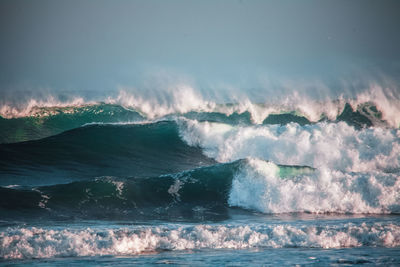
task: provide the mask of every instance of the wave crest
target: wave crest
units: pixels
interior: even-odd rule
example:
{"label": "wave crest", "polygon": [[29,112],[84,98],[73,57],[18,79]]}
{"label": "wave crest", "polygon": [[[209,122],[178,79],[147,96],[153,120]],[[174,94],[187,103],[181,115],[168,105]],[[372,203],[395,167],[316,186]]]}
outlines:
{"label": "wave crest", "polygon": [[[100,103],[115,104],[135,110],[147,118],[152,120],[170,115],[194,112],[219,113],[227,115],[249,113],[252,123],[261,124],[271,115],[288,113],[300,116],[311,122],[317,122],[324,118],[334,122],[343,112],[347,102],[355,112],[359,112],[370,120],[372,125],[381,125],[383,120],[392,127],[396,128],[400,127],[400,96],[396,89],[382,88],[376,84],[352,97],[346,97],[342,95],[337,98],[316,99],[309,95],[301,94],[295,90],[289,95],[277,97],[267,95],[261,98],[253,98],[250,92],[238,95],[234,92],[223,96],[216,95],[217,93],[205,90],[199,90],[185,83],[172,86],[166,86],[163,90],[159,89],[140,90],[132,89],[121,89],[117,95],[112,94],[99,101],[81,97],[75,97],[63,101],[52,95],[39,99],[32,98],[21,102],[11,103],[4,100],[0,103],[0,116],[7,118],[14,118],[32,116],[41,116],[52,115],[52,113],[43,112],[41,108],[58,107],[74,107],[86,105],[95,105]],[[377,119],[375,112],[363,112],[365,104],[372,106],[380,112]]]}

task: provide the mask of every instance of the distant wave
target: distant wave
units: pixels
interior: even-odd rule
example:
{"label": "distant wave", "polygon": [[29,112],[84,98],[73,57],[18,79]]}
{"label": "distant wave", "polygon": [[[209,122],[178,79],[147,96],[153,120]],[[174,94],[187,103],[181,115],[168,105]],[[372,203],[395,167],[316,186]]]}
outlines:
{"label": "distant wave", "polygon": [[0,143],[18,142],[46,137],[90,123],[107,123],[149,121],[174,118],[181,116],[200,121],[219,122],[229,124],[287,124],[293,122],[304,125],[325,121],[337,122],[343,121],[358,128],[375,126],[396,128],[400,127],[400,97],[396,91],[381,88],[376,86],[351,98],[340,97],[336,99],[317,100],[309,97],[299,95],[295,91],[290,95],[276,99],[271,96],[271,101],[252,101],[245,96],[241,97],[233,96],[224,101],[205,96],[188,86],[181,86],[173,90],[157,91],[146,94],[122,91],[116,96],[104,98],[101,102],[77,97],[62,101],[50,96],[41,100],[32,99],[10,102],[5,99],[0,102]]}
{"label": "distant wave", "polygon": [[134,111],[126,109],[119,105],[103,104],[93,104],[89,105],[84,105],[57,107],[58,106],[44,107],[35,107],[28,116],[17,117],[13,118],[0,118],[0,143],[10,143],[38,139],[54,135],[64,131],[73,129],[89,123],[97,122],[101,123],[132,122],[142,121],[145,119]]}
{"label": "distant wave", "polygon": [[126,123],[165,120],[173,120],[181,116],[190,119],[200,121],[218,122],[233,125],[287,124],[292,122],[301,125],[314,124],[323,121],[336,122],[343,121],[359,129],[369,127],[398,128],[400,124],[400,94],[395,90],[374,86],[351,97],[341,97],[330,99],[315,99],[311,96],[301,95],[295,91],[288,95],[279,97],[268,95],[258,100],[245,95],[238,96],[233,93],[222,99],[200,92],[189,86],[183,85],[163,90],[135,91],[122,90],[116,95],[112,95],[95,100],[78,96],[58,97],[51,95],[36,99],[29,95],[11,100],[0,99],[0,143],[11,143],[38,139],[50,136],[91,123]]}
{"label": "distant wave", "polygon": [[[311,93],[307,95],[298,93],[295,88],[288,94],[283,95],[279,93],[275,96],[268,92],[263,96],[253,97],[249,91],[239,95],[228,91],[225,97],[199,91],[187,85],[181,85],[161,90],[152,90],[144,92],[135,90],[131,91],[122,90],[117,97],[109,99],[109,103],[117,103],[136,110],[150,120],[172,114],[184,114],[193,111],[203,113],[221,113],[227,115],[248,113],[253,124],[262,124],[270,114],[282,114],[289,113],[303,117],[312,123],[324,119],[335,121],[344,111],[346,104],[358,115],[366,116],[373,124],[379,120],[385,121],[392,127],[398,128],[400,124],[400,96],[398,90],[372,85],[368,88],[350,97],[339,96],[335,98],[317,98],[318,92]],[[371,110],[368,106],[375,107]]]}
{"label": "distant wave", "polygon": [[[54,107],[38,108],[29,116],[14,118],[0,118],[0,143],[8,143],[25,141],[43,138],[57,134],[67,130],[77,128],[86,124],[101,123],[119,123],[124,124],[146,122],[150,121],[144,114],[140,115],[138,111],[127,109],[119,105],[111,104],[91,104],[93,105],[58,107]],[[350,125],[359,129],[365,127],[378,126],[389,127],[388,122],[382,119],[382,113],[374,106],[370,103],[363,103],[354,111],[350,104],[346,104],[342,112],[331,121],[323,113],[317,122],[327,121],[336,122],[343,121]],[[191,111],[181,114],[169,114],[156,120],[174,120],[181,117],[199,121],[219,122],[231,125],[254,125],[251,113],[249,111],[226,113],[214,111],[210,112]],[[315,124],[316,122],[311,121],[304,116],[293,111],[281,111],[281,113],[271,113],[260,123],[266,125],[285,125],[291,123],[296,123],[300,125],[304,125]]]}

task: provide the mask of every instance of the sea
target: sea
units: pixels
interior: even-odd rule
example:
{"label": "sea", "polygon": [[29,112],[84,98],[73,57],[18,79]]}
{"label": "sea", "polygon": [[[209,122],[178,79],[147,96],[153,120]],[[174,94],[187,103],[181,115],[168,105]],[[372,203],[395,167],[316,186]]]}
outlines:
{"label": "sea", "polygon": [[269,103],[246,100],[226,103],[204,101],[189,89],[160,102],[121,92],[117,98],[106,98],[101,101],[90,101],[79,97],[70,100],[50,98],[29,100],[19,105],[3,102],[0,108],[0,265],[15,266],[140,266],[164,264],[190,266],[400,266],[400,100],[384,89],[374,88],[352,98],[341,97],[321,100],[285,98]]}

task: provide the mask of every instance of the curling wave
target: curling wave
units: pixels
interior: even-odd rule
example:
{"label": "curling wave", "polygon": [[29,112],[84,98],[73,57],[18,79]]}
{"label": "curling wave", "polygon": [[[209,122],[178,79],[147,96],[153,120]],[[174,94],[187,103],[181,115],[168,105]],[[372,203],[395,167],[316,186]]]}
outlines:
{"label": "curling wave", "polygon": [[345,173],[338,171],[321,171],[305,166],[287,166],[252,158],[225,164],[219,164],[152,178],[136,178],[124,179],[109,177],[98,178],[94,180],[38,187],[30,189],[22,187],[1,187],[0,206],[3,211],[3,216],[17,216],[24,211],[39,215],[110,219],[155,219],[178,220],[219,220],[229,218],[229,212],[232,207],[272,214],[285,213],[338,213],[353,214],[360,213],[387,214],[400,212],[400,180],[398,174],[376,173]]}

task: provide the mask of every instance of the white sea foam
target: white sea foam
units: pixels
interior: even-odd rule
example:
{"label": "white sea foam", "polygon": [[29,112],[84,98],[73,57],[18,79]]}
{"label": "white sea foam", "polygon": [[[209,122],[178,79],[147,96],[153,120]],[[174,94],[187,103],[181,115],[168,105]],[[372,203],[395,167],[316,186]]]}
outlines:
{"label": "white sea foam", "polygon": [[365,172],[375,170],[391,170],[400,168],[400,130],[383,128],[372,128],[357,130],[343,122],[335,123],[318,123],[314,125],[301,126],[294,123],[282,126],[274,125],[244,126],[231,126],[219,123],[201,122],[190,120],[181,120],[180,125],[180,132],[182,137],[189,145],[201,147],[206,155],[215,159],[220,162],[228,162],[248,157],[255,157],[271,161],[279,164],[294,165],[306,165],[318,168],[328,168],[334,170],[358,172]]}
{"label": "white sea foam", "polygon": [[55,229],[33,228],[10,228],[0,233],[0,258],[13,259],[64,257],[104,255],[131,255],[168,250],[180,250],[209,248],[216,249],[276,248],[289,247],[341,248],[348,247],[371,246],[396,247],[400,246],[400,226],[389,223],[385,224],[381,223],[365,224],[344,223],[346,224],[326,225],[256,224],[250,225],[206,225],[186,226],[134,227],[122,229]]}
{"label": "white sea foam", "polygon": [[[357,130],[345,123],[319,123],[315,125],[303,126],[294,123],[283,126],[232,126],[216,123],[182,120],[180,124],[181,136],[189,145],[202,147],[205,154],[221,162],[227,162],[247,158],[246,162],[234,177],[229,197],[228,204],[267,213],[311,212],[316,213],[400,213],[400,130],[373,128]],[[279,177],[279,167],[273,163],[288,165],[306,165],[318,168],[312,173],[300,174],[290,178]]]}
{"label": "white sea foam", "polygon": [[400,177],[396,174],[389,174],[381,172],[355,173],[346,173],[339,171],[331,171],[327,169],[319,170],[309,173],[288,178],[279,177],[279,167],[273,163],[251,158],[242,165],[241,170],[234,176],[228,202],[232,206],[236,206],[266,213],[280,213],[301,212],[324,213],[396,213],[400,213]]}

